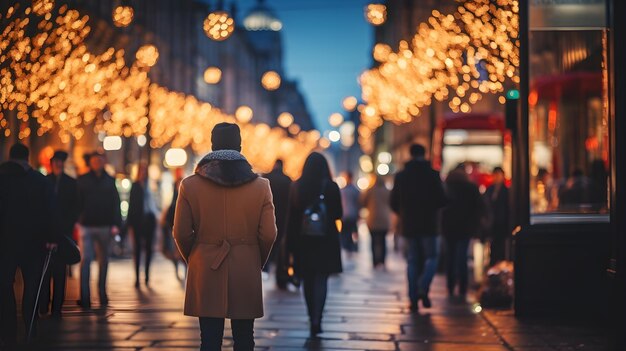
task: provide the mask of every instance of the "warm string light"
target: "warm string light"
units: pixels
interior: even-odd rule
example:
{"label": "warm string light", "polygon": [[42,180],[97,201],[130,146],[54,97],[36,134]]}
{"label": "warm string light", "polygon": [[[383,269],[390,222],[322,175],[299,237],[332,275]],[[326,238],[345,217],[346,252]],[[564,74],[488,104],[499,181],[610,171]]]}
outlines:
{"label": "warm string light", "polygon": [[132,22],[134,17],[134,9],[130,6],[116,6],[113,12],[112,16],[114,25],[118,27],[125,27],[129,26]]}
{"label": "warm string light", "polygon": [[267,71],[262,75],[261,82],[262,85],[266,90],[273,91],[277,90],[280,87],[281,83],[281,78],[279,74],[277,72],[273,71]]}
{"label": "warm string light", "polygon": [[408,123],[421,114],[421,109],[435,101],[447,101],[453,112],[469,112],[472,105],[479,101],[484,94],[502,94],[506,83],[519,83],[519,44],[518,40],[519,22],[519,3],[514,0],[459,0],[460,5],[454,14],[445,15],[435,10],[427,22],[420,25],[411,42],[401,41],[396,52],[386,44],[376,44],[373,53],[374,59],[381,63],[378,67],[365,72],[360,78],[363,98],[368,105],[360,108],[362,124],[359,128],[359,142],[366,151],[371,149],[373,132],[386,120],[395,123]]}
{"label": "warm string light", "polygon": [[[6,137],[11,134],[11,126],[4,113],[15,109],[20,125],[19,138],[26,138],[35,132],[40,136],[53,130],[58,131],[61,141],[67,143],[71,137],[79,139],[85,135],[88,126],[112,136],[144,136],[150,121],[151,147],[163,147],[167,145],[177,148],[192,147],[198,154],[210,151],[210,132],[215,124],[225,121],[240,124],[244,138],[243,152],[258,171],[267,173],[278,158],[284,159],[287,175],[298,177],[306,156],[319,146],[320,134],[316,131],[307,132],[299,130],[291,135],[281,127],[271,128],[264,124],[247,123],[252,115],[251,108],[240,110],[237,119],[192,96],[170,91],[150,82],[147,71],[158,59],[158,50],[152,44],[141,47],[136,54],[136,63],[130,67],[125,66],[123,50],[110,49],[99,55],[93,55],[87,50],[85,39],[89,32],[88,17],[62,6],[53,14],[53,1],[43,1],[40,6],[44,8],[51,3],[50,10],[35,18],[30,8],[10,7],[2,18],[5,29],[0,36],[0,130]],[[35,117],[38,127],[37,131],[30,131],[28,120]],[[28,37],[25,32],[35,32]]]}
{"label": "warm string light", "polygon": [[203,26],[205,33],[209,38],[217,41],[221,41],[225,40],[233,34],[235,27],[234,19],[225,11],[217,11],[209,14],[204,21]]}
{"label": "warm string light", "polygon": [[365,9],[365,15],[368,22],[373,25],[379,26],[385,23],[387,16],[387,10],[385,4],[368,4]]}

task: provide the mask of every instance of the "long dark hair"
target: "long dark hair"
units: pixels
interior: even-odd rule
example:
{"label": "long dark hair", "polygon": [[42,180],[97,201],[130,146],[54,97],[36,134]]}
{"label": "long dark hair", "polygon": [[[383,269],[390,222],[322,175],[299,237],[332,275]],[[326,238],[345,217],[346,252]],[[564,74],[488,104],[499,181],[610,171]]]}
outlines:
{"label": "long dark hair", "polygon": [[303,167],[302,175],[298,181],[298,198],[301,205],[306,206],[319,196],[323,183],[329,183],[332,181],[332,177],[329,165],[327,159],[321,154],[317,152],[312,152],[307,158]]}

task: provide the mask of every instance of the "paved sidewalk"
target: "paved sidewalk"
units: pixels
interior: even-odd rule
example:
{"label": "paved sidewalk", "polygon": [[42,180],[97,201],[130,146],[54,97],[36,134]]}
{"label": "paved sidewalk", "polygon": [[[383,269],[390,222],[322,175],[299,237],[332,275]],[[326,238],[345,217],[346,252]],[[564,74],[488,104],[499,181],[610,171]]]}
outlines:
{"label": "paved sidewalk", "polygon": [[[307,317],[301,292],[284,292],[275,290],[271,280],[265,283],[266,316],[255,323],[257,350],[352,350],[451,351],[470,350],[493,351],[520,350],[531,351],[565,350],[603,350],[603,340],[600,333],[585,327],[568,326],[549,323],[524,322],[515,319],[510,312],[490,312],[474,313],[471,303],[449,301],[446,295],[444,277],[437,275],[432,292],[433,308],[420,310],[418,314],[409,314],[405,295],[404,262],[400,255],[391,253],[386,271],[372,271],[368,253],[365,241],[360,253],[344,261],[345,271],[341,276],[331,278],[329,296],[322,328],[325,332],[317,339],[309,339]],[[109,269],[109,308],[85,312],[75,306],[78,288],[76,276],[68,281],[68,300],[62,321],[42,319],[37,349],[46,350],[197,350],[199,345],[199,331],[196,318],[182,316],[183,286],[175,277],[173,266],[159,255],[153,265],[151,287],[135,290],[132,260],[113,260]],[[231,331],[227,329],[224,350],[232,350]]]}

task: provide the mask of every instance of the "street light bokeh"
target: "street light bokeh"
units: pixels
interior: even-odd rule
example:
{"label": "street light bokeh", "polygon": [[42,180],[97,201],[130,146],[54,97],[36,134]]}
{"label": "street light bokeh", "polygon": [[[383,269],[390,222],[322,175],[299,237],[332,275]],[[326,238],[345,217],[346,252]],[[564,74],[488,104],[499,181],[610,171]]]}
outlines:
{"label": "street light bokeh", "polygon": [[37,14],[42,16],[49,12],[54,8],[54,4],[55,4],[54,0],[35,0],[32,2],[32,6],[33,12]]}
{"label": "street light bokeh", "polygon": [[381,4],[370,4],[366,6],[365,13],[367,21],[373,25],[378,26],[382,25],[386,21],[387,15],[387,10],[385,5]]}
{"label": "street light bokeh", "polygon": [[112,16],[114,25],[118,27],[125,27],[129,26],[132,22],[134,17],[134,9],[130,6],[121,5],[114,8]]}
{"label": "street light bokeh", "polygon": [[343,115],[339,113],[335,112],[336,113],[331,114],[328,119],[329,123],[332,127],[337,127],[343,123],[344,119]]}
{"label": "street light bokeh", "polygon": [[283,112],[278,116],[277,121],[277,122],[281,127],[286,128],[290,127],[294,121],[294,118],[292,114],[288,112]]}
{"label": "street light bokeh", "polygon": [[137,64],[142,67],[150,67],[154,66],[157,62],[159,57],[159,53],[157,47],[151,44],[147,44],[139,48],[136,54]]}
{"label": "street light bokeh", "polygon": [[216,84],[220,82],[222,74],[222,71],[217,67],[208,67],[205,71],[203,76],[204,80],[207,84]]}
{"label": "street light bokeh", "polygon": [[235,24],[234,20],[227,12],[223,11],[217,11],[209,14],[204,21],[203,26],[204,31],[207,36],[212,40],[221,41],[225,40],[231,36],[235,28]]}
{"label": "street light bokeh", "polygon": [[171,148],[165,152],[165,162],[166,166],[171,167],[180,167],[185,165],[187,161],[187,154],[185,150],[181,148]]}
{"label": "street light bokeh", "polygon": [[244,123],[248,123],[253,117],[253,112],[252,108],[249,107],[244,105],[237,108],[235,112],[235,116],[238,121]]}
{"label": "street light bokeh", "polygon": [[349,96],[345,98],[344,99],[342,102],[343,107],[346,111],[351,112],[355,110],[357,106],[358,102],[357,98],[353,96]]}
{"label": "street light bokeh", "polygon": [[262,85],[266,90],[273,91],[277,90],[280,87],[281,83],[281,78],[279,74],[277,72],[273,71],[268,71],[263,74],[263,75],[261,79],[261,83]]}

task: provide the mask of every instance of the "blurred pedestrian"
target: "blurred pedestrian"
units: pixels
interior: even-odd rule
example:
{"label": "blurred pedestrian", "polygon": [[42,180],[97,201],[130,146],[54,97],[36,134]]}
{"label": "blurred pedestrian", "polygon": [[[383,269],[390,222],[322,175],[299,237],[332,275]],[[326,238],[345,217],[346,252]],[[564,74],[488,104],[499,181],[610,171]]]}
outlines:
{"label": "blurred pedestrian", "polygon": [[153,251],[153,245],[156,228],[156,214],[158,211],[156,204],[149,186],[148,172],[148,168],[147,164],[143,163],[138,166],[137,180],[133,183],[130,194],[127,221],[128,227],[132,233],[134,248],[135,275],[136,279],[134,287],[139,288],[140,284],[140,269],[141,253],[143,250],[145,255],[144,274],[145,285],[149,286],[150,267]]}
{"label": "blurred pedestrian", "polygon": [[341,189],[341,197],[343,213],[341,235],[341,241],[343,249],[350,253],[358,251],[358,229],[357,224],[359,216],[359,203],[360,191],[353,182],[353,174],[349,171],[344,173],[344,177],[346,181],[346,186]]}
{"label": "blurred pedestrian", "polygon": [[373,265],[374,268],[382,267],[384,270],[386,254],[386,236],[389,231],[391,223],[391,210],[389,206],[390,198],[390,191],[388,190],[382,177],[376,177],[374,186],[362,194],[362,205],[368,210],[367,225],[371,235],[371,245]]}
{"label": "blurred pedestrian", "polygon": [[164,212],[161,222],[162,236],[162,249],[164,256],[174,264],[176,278],[180,279],[178,272],[179,272],[179,263],[184,266],[186,272],[186,265],[174,243],[172,232],[174,221],[179,188],[183,178],[184,178],[184,172],[183,168],[176,168],[174,171],[174,178],[173,195],[170,204]]}
{"label": "blurred pedestrian", "polygon": [[290,208],[287,233],[288,237],[287,241],[289,252],[293,255],[295,272],[301,278],[310,322],[310,333],[312,337],[322,332],[321,325],[323,312],[327,294],[327,284],[329,275],[342,272],[341,252],[339,236],[336,223],[342,216],[341,196],[338,185],[333,181],[327,160],[321,153],[313,152],[306,159],[300,179],[293,184],[290,199]]}
{"label": "blurred pedestrian", "polygon": [[457,284],[460,298],[464,298],[467,294],[468,278],[468,254],[470,239],[477,236],[485,213],[485,206],[477,185],[471,181],[463,168],[457,168],[448,175],[445,182],[446,191],[449,201],[446,207],[442,210],[441,221],[442,236],[445,240],[446,270],[448,294],[453,297]]}
{"label": "blurred pedestrian", "polygon": [[425,158],[425,148],[419,144],[413,144],[410,148],[411,160],[405,164],[405,168],[396,175],[390,201],[392,210],[400,216],[400,225],[405,241],[407,264],[408,290],[410,302],[410,312],[416,312],[418,308],[418,301],[421,300],[423,307],[430,308],[429,289],[437,269],[440,243],[439,242],[437,223],[439,210],[446,204],[446,198],[441,180],[437,171],[433,170],[429,162]]}
{"label": "blurred pedestrian", "polygon": [[286,251],[285,238],[285,234],[287,222],[287,215],[289,203],[289,194],[292,181],[283,171],[283,161],[279,159],[275,164],[272,171],[264,176],[270,181],[270,186],[272,191],[275,210],[277,229],[277,238],[272,250],[270,257],[264,269],[268,273],[271,262],[275,263],[275,270],[276,284],[279,289],[283,290],[287,289],[287,284],[289,280],[288,270],[288,259]]}
{"label": "blurred pedestrian", "polygon": [[10,149],[9,160],[0,165],[0,350],[12,350],[16,348],[17,318],[14,284],[17,269],[19,266],[23,280],[22,314],[28,331],[32,315],[33,315],[38,287],[41,276],[46,248],[51,249],[56,245],[58,232],[53,214],[54,197],[51,183],[40,173],[34,170],[28,163],[29,149],[22,144],[14,144]]}
{"label": "blurred pedestrian", "polygon": [[107,174],[104,169],[105,161],[104,153],[94,152],[89,157],[89,172],[79,177],[77,181],[78,193],[79,222],[81,227],[80,236],[81,251],[83,255],[81,263],[80,290],[80,296],[79,305],[87,309],[91,308],[90,287],[90,265],[94,258],[97,260],[99,269],[98,280],[99,298],[101,307],[108,306],[108,299],[106,291],[106,282],[112,237],[118,234],[121,223],[120,200],[114,178]]}
{"label": "blurred pedestrian", "polygon": [[511,234],[511,230],[509,220],[510,211],[509,194],[509,190],[505,183],[505,177],[504,170],[500,167],[495,167],[492,174],[493,182],[486,190],[484,196],[487,202],[488,208],[490,212],[491,223],[489,232],[490,248],[490,266],[494,265],[498,262],[506,259],[506,249],[507,243]]}
{"label": "blurred pedestrian", "polygon": [[[78,207],[77,203],[78,197],[76,180],[65,173],[64,169],[65,163],[68,157],[68,153],[61,150],[56,150],[50,161],[52,172],[47,176],[48,180],[52,183],[55,196],[55,201],[57,221],[61,235],[72,238],[74,229],[78,218]],[[50,286],[52,280],[53,286],[53,293],[51,313],[54,318],[60,318],[65,297],[66,283],[66,278],[68,270],[68,266],[59,255],[52,258],[51,267],[45,279],[40,298],[39,312],[44,315],[48,313],[50,302]]]}
{"label": "blurred pedestrian", "polygon": [[225,318],[230,318],[235,350],[253,351],[255,342],[253,337],[254,319],[263,317],[263,304],[261,270],[269,256],[276,234],[274,209],[269,181],[256,175],[247,160],[240,154],[241,146],[240,128],[235,124],[221,123],[214,127],[211,138],[213,151],[205,156],[198,164],[194,174],[184,179],[180,186],[176,209],[174,227],[174,237],[183,257],[188,264],[188,270],[184,314],[199,317],[201,333],[201,350],[220,350],[223,337]]}

